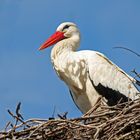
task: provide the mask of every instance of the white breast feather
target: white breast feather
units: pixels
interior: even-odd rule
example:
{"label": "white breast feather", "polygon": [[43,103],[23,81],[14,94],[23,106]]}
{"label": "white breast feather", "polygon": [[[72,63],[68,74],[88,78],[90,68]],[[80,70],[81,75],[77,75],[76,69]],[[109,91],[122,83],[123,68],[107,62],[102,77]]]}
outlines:
{"label": "white breast feather", "polygon": [[[72,53],[68,55],[67,53],[65,57],[63,53],[62,57],[61,55],[57,58],[57,62],[54,61],[55,64],[54,65],[55,69],[62,80],[66,82],[69,86],[73,86],[72,85],[76,87],[77,89],[81,89],[82,91],[85,80],[86,76],[85,77],[86,71],[86,65],[84,60],[78,55],[76,54],[78,53],[72,52]],[[59,61],[59,65],[58,63]],[[55,65],[56,64],[58,65]]]}

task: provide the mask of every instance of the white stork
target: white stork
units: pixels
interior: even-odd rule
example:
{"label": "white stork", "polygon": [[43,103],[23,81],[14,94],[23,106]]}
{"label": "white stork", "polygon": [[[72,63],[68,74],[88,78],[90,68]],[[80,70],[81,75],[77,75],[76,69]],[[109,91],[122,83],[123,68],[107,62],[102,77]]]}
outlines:
{"label": "white stork", "polygon": [[75,103],[80,110],[84,113],[88,111],[93,106],[94,106],[97,101],[101,95],[105,99],[105,103],[110,106],[115,105],[120,100],[123,102],[128,101],[128,99],[132,100],[138,97],[137,93],[139,93],[138,89],[134,86],[135,80],[116,65],[113,63],[105,56],[103,54],[96,51],[85,50],[83,51],[76,51],[79,46],[80,42],[80,33],[77,27],[74,23],[66,22],[59,25],[56,31],[39,49],[40,50],[44,49],[55,44],[57,44],[53,48],[51,52],[51,57],[52,63],[57,74],[68,86],[70,90],[71,95]]}

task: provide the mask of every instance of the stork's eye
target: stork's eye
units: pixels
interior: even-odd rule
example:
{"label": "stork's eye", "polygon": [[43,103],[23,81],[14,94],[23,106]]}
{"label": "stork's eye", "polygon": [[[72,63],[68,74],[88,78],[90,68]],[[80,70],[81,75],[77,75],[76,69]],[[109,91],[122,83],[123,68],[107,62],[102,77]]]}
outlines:
{"label": "stork's eye", "polygon": [[69,25],[65,25],[63,29],[64,30],[69,28],[70,26]]}

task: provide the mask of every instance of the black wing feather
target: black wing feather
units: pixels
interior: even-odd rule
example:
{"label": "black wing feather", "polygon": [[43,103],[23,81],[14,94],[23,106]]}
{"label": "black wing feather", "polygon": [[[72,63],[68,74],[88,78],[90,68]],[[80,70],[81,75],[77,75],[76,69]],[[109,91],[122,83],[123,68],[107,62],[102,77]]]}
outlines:
{"label": "black wing feather", "polygon": [[126,102],[130,100],[131,100],[131,99],[127,97],[123,94],[118,91],[115,90],[108,87],[103,86],[100,82],[96,87],[94,84],[94,83],[90,77],[90,76],[89,74],[89,78],[93,86],[99,94],[103,97],[105,97],[106,101],[107,99],[107,103],[109,106],[113,106],[116,105],[119,101],[121,103]]}

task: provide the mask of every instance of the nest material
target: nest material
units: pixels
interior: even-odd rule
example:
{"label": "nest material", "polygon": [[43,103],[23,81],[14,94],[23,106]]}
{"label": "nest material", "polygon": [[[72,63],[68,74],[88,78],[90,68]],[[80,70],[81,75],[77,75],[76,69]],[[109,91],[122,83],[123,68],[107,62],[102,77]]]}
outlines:
{"label": "nest material", "polygon": [[[94,107],[88,112],[81,117],[72,119],[68,119],[66,118],[66,114],[63,116],[59,115],[59,118],[55,119],[56,118],[46,119],[48,120],[40,119],[32,119],[25,121],[19,118],[22,116],[18,113],[18,117],[17,115],[12,115],[14,114],[9,111],[9,112],[16,120],[16,124],[11,126],[11,125],[10,121],[6,126],[5,131],[0,132],[0,140],[6,140],[10,139],[19,140],[47,140],[45,139],[52,140],[73,140],[71,139],[79,140],[83,139],[84,140],[96,139],[103,140],[131,140],[136,140],[140,138],[140,99],[139,99],[135,101],[131,101],[111,107],[106,106],[102,103],[102,99],[100,99]],[[21,122],[18,124],[19,120]],[[8,128],[11,127],[10,129]]]}

